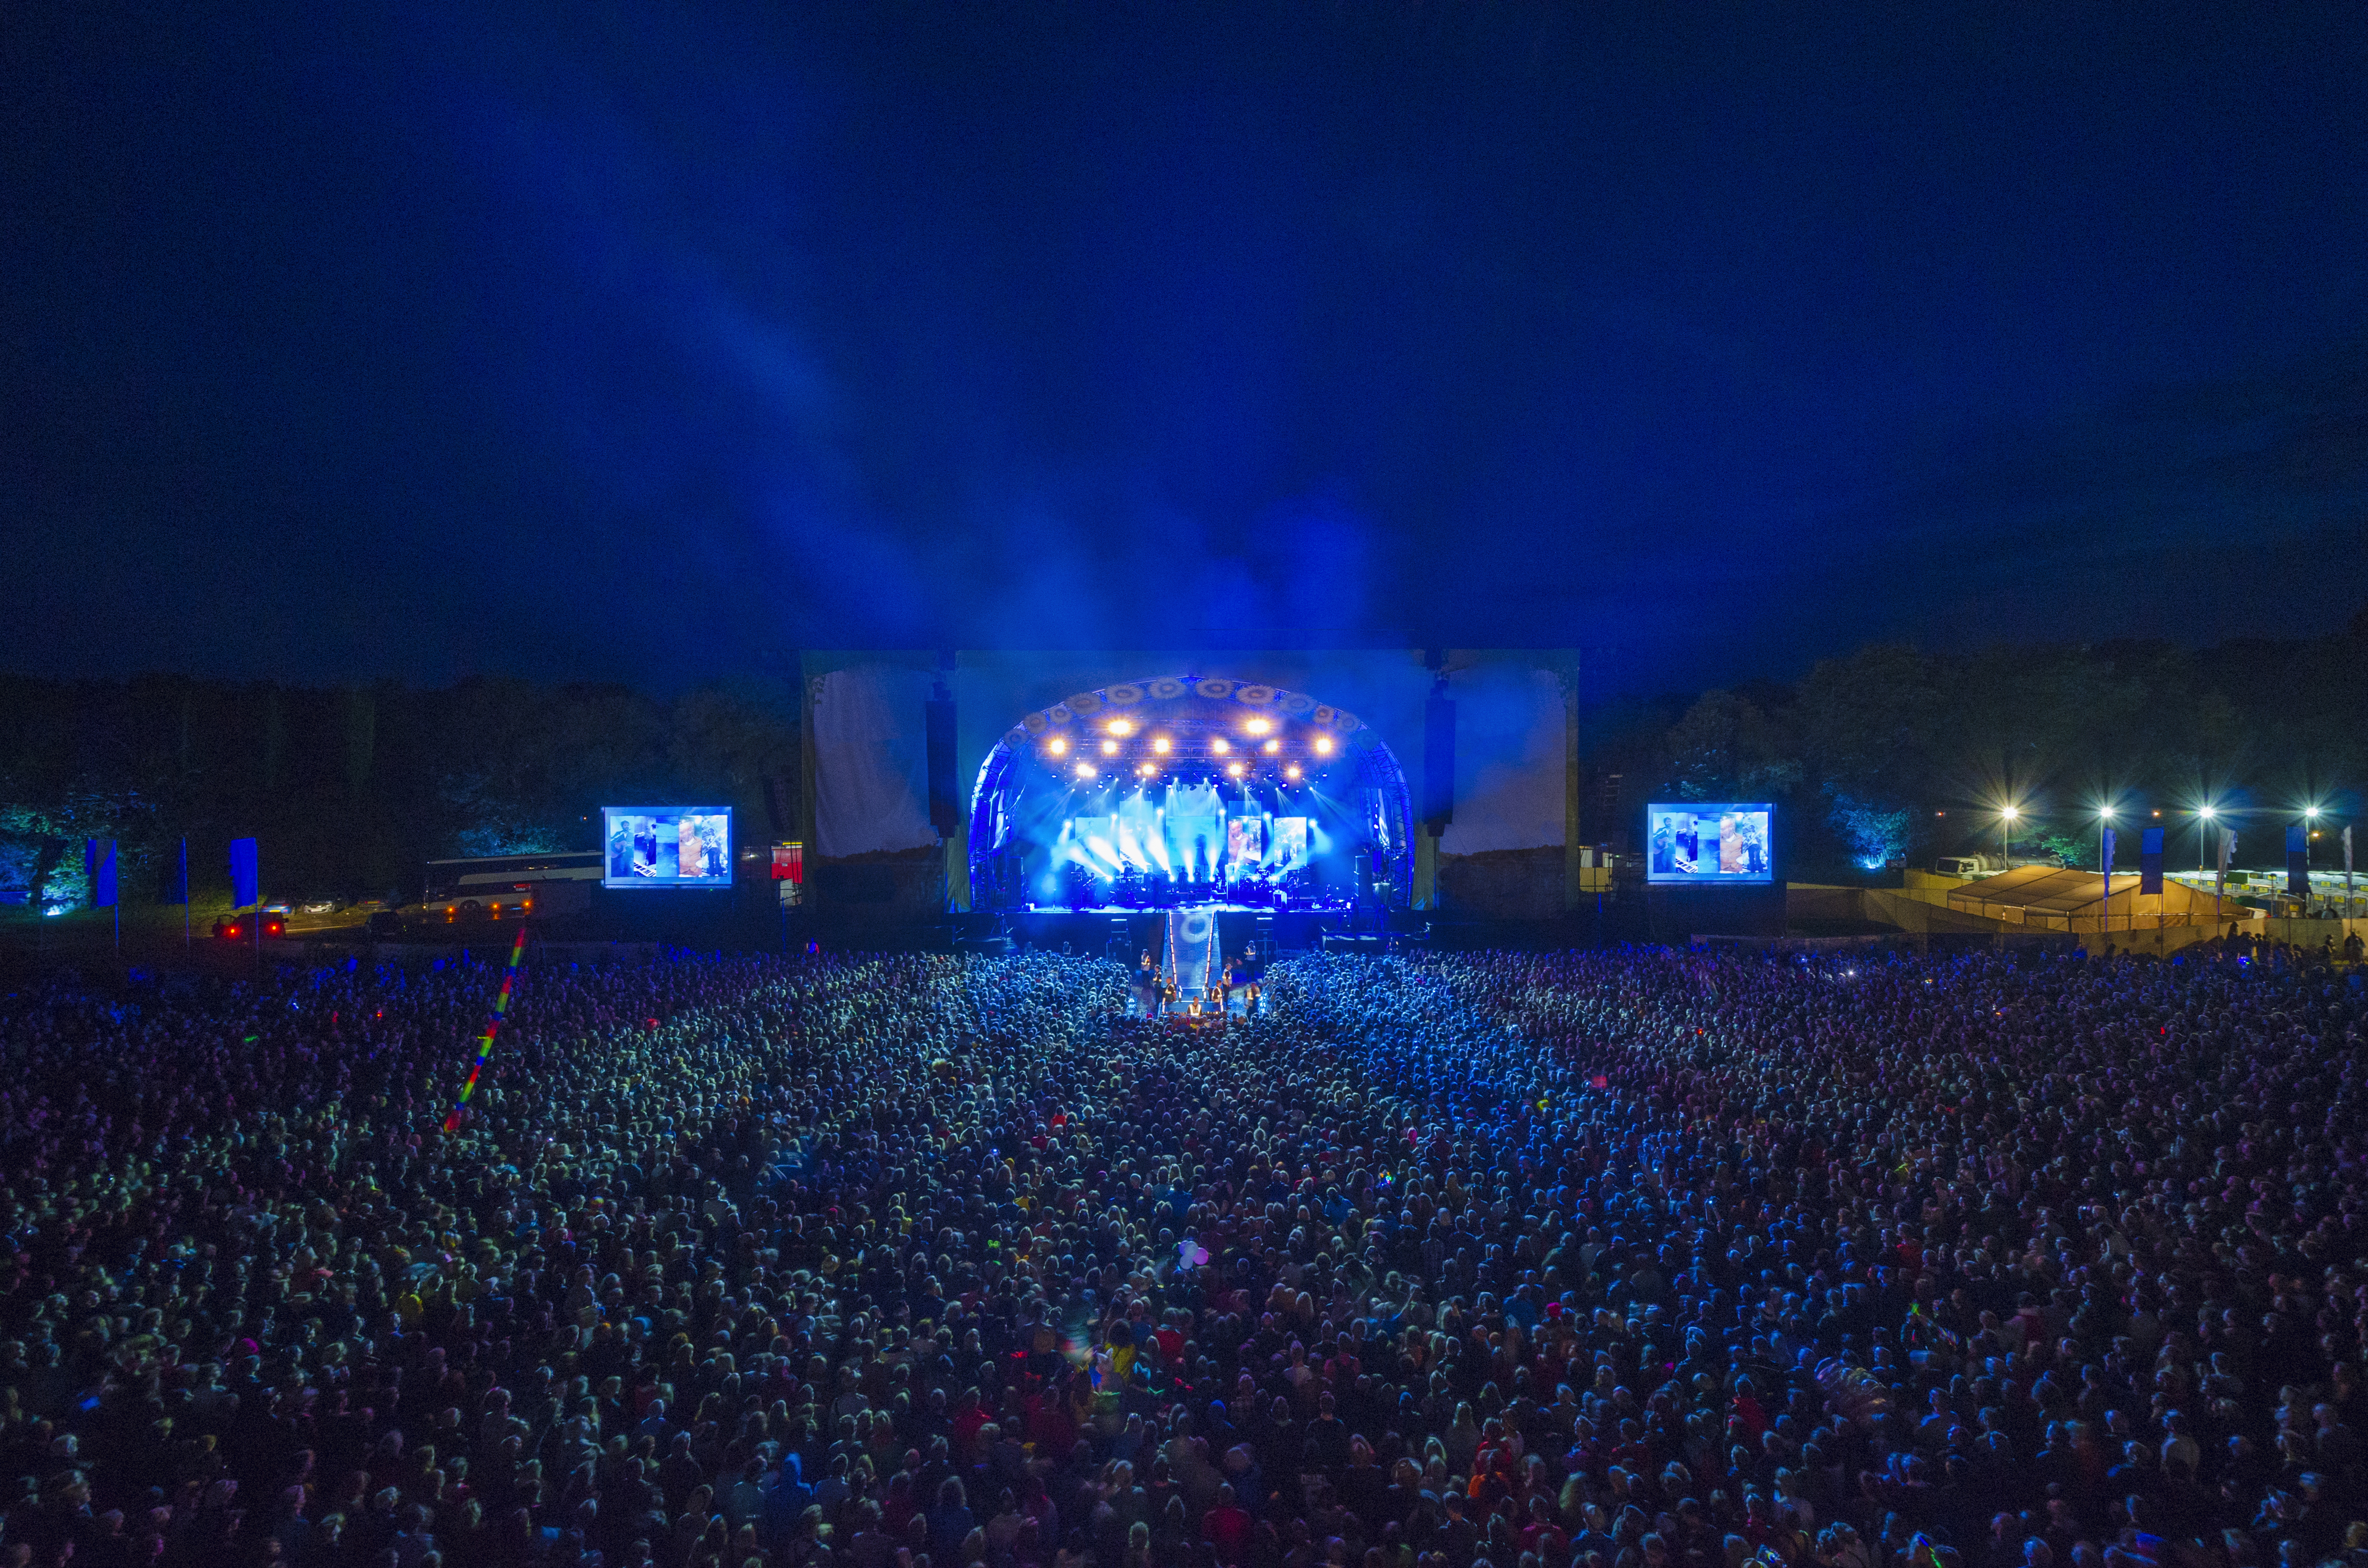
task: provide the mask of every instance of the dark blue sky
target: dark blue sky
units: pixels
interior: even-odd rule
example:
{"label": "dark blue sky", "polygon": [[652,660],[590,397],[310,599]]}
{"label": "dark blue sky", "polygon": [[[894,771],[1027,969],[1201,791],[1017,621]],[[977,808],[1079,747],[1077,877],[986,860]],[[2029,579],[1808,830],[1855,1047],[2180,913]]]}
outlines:
{"label": "dark blue sky", "polygon": [[2368,12],[2358,6],[1704,8],[1420,4],[519,6],[33,6],[0,31],[0,507],[16,566],[6,664],[76,674],[165,667],[317,680],[491,671],[676,685],[814,644],[1186,645],[1315,639],[1606,646],[1606,685],[1661,687],[1780,675],[1863,640],[2308,634],[2340,625],[2368,595]]}

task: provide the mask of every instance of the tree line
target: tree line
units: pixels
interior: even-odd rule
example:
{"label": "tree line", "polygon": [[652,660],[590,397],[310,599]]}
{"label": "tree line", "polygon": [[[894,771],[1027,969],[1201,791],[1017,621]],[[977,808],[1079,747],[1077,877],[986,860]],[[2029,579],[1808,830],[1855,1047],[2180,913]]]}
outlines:
{"label": "tree line", "polygon": [[2122,866],[2135,861],[2136,828],[2169,826],[2174,865],[2196,842],[2194,808],[2210,803],[2239,832],[2239,863],[2275,865],[2283,859],[2284,825],[2307,803],[2323,808],[2319,864],[2328,864],[2341,824],[2357,816],[2368,778],[2368,609],[2340,632],[2310,639],[2237,639],[2203,649],[2135,641],[2074,645],[2001,645],[1967,653],[1930,653],[1907,644],[1875,644],[1816,664],[1802,679],[1598,704],[1585,717],[1582,740],[1592,773],[1596,842],[1635,836],[1647,801],[1770,801],[1777,802],[1780,865],[1791,880],[1813,880],[2000,846],[2001,806],[2017,808],[2009,836],[2016,855],[2051,853],[2090,869],[2099,865],[2098,807],[2116,805]]}
{"label": "tree line", "polygon": [[[424,861],[452,856],[598,847],[601,803],[730,803],[747,835],[792,832],[799,767],[796,693],[784,683],[708,686],[666,699],[620,686],[480,678],[430,690],[383,683],[313,687],[158,675],[112,682],[0,675],[0,886],[69,904],[84,899],[82,841],[116,839],[127,903],[170,892],[184,837],[199,898],[226,890],[225,844],[237,835],[261,839],[267,890],[273,897],[375,896],[416,886]],[[1998,845],[1999,806],[2016,805],[2015,850],[2097,864],[2097,804],[2115,801],[2129,829],[2161,821],[2192,846],[2194,805],[2209,801],[2238,824],[2244,861],[2276,864],[2284,824],[2304,802],[2322,804],[2330,829],[2356,815],[2368,778],[2368,609],[2341,632],[2311,639],[2241,639],[2198,650],[2157,642],[1999,646],[1962,653],[1877,643],[1816,665],[1799,679],[1592,704],[1581,721],[1589,779],[1582,832],[1591,843],[1634,842],[1649,800],[1776,801],[1780,871],[1793,880],[1817,880]]]}
{"label": "tree line", "polygon": [[796,773],[798,719],[791,688],[705,687],[666,700],[611,684],[551,685],[487,677],[431,690],[386,683],[321,687],[155,676],[114,682],[0,676],[0,886],[66,904],[85,898],[82,843],[90,836],[118,841],[120,887],[129,904],[172,896],[184,837],[199,900],[227,891],[226,842],[241,835],[259,838],[267,894],[276,898],[379,896],[416,886],[424,862],[440,857],[599,847],[601,803],[730,803],[746,833],[788,815]]}

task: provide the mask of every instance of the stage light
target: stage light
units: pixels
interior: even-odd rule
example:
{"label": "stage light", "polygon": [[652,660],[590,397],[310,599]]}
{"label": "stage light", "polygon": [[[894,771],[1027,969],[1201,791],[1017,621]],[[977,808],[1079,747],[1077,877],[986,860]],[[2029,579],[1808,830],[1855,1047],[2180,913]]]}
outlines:
{"label": "stage light", "polygon": [[1057,756],[1064,754],[1067,749],[1067,743],[1064,737],[1054,736],[1047,744],[1047,750],[1052,755]]}
{"label": "stage light", "polygon": [[1117,736],[1125,736],[1132,733],[1132,726],[1126,720],[1121,719],[1111,721],[1107,727],[1110,734]]}
{"label": "stage light", "polygon": [[1104,755],[1115,755],[1120,747],[1116,740],[1106,740],[1101,743],[1101,750]]}
{"label": "stage light", "polygon": [[1265,744],[1263,750],[1269,755],[1278,753],[1280,749],[1280,739],[1269,739]]}
{"label": "stage light", "polygon": [[1164,756],[1170,751],[1171,744],[1168,738],[1165,736],[1155,737],[1153,744],[1153,748],[1156,753]]}
{"label": "stage light", "polygon": [[1249,721],[1246,726],[1247,732],[1254,735],[1266,735],[1271,728],[1269,722],[1262,718],[1256,718]]}
{"label": "stage light", "polygon": [[1291,764],[1285,769],[1285,778],[1295,780],[1301,777],[1302,769],[1298,764]]}
{"label": "stage light", "polygon": [[1155,776],[1156,769],[1152,764],[1145,763],[1139,766],[1137,769],[1139,776],[1147,778]]}
{"label": "stage light", "polygon": [[1237,778],[1243,776],[1244,770],[1243,765],[1237,762],[1228,765],[1226,771],[1229,777]]}
{"label": "stage light", "polygon": [[1315,743],[1315,748],[1319,755],[1329,755],[1333,748],[1332,739],[1328,736],[1318,736]]}
{"label": "stage light", "polygon": [[1091,779],[1097,777],[1097,770],[1090,763],[1081,762],[1076,767],[1076,777],[1081,779]]}
{"label": "stage light", "polygon": [[1230,749],[1228,742],[1221,736],[1212,740],[1211,744],[1211,749],[1215,753],[1221,755],[1226,754]]}

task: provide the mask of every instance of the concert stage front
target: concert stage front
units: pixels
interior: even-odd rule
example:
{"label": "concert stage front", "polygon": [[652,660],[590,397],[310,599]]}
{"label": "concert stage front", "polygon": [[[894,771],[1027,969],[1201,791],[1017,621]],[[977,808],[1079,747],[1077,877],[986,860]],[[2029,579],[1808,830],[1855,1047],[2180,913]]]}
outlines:
{"label": "concert stage front", "polygon": [[1302,692],[1223,677],[1183,675],[1108,684],[1022,716],[990,750],[973,797],[968,841],[973,907],[1033,915],[1049,909],[1109,911],[1104,921],[1157,908],[1234,906],[1236,915],[1406,903],[1411,870],[1412,829],[1406,787],[1394,754],[1356,714]]}
{"label": "concert stage front", "polygon": [[766,780],[766,811],[787,844],[803,846],[808,914],[859,940],[951,915],[963,941],[1064,930],[1074,947],[1084,919],[1144,921],[1158,909],[1224,905],[1229,926],[1272,910],[1279,942],[1295,945],[1321,930],[1451,906],[1459,917],[1541,918],[1576,907],[1579,879],[1576,655],[1567,651],[1347,648],[1168,653],[1004,651],[804,652],[799,655],[802,744],[792,771]]}

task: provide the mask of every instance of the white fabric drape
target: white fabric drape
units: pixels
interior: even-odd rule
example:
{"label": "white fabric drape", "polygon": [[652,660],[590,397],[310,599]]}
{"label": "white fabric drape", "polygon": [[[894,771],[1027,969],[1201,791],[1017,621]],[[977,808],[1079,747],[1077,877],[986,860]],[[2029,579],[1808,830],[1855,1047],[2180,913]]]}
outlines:
{"label": "white fabric drape", "polygon": [[831,671],[813,701],[817,851],[827,858],[931,846],[939,842],[927,810],[925,708],[931,681],[927,672],[873,664]]}
{"label": "white fabric drape", "polygon": [[1565,710],[1561,680],[1551,671],[1497,664],[1455,676],[1452,692],[1457,702],[1456,791],[1452,820],[1439,844],[1441,853],[1460,854],[1563,845],[1565,838]]}

